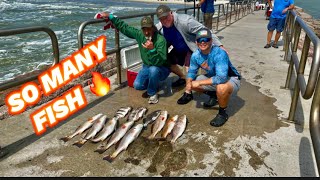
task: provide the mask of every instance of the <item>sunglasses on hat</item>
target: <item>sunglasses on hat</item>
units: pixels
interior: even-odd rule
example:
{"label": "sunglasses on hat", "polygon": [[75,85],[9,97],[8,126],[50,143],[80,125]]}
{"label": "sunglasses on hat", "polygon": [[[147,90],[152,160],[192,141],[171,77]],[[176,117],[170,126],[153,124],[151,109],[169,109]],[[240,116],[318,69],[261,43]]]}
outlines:
{"label": "sunglasses on hat", "polygon": [[205,42],[206,43],[210,41],[212,39],[210,38],[200,38],[196,40],[198,41],[196,42],[200,43]]}

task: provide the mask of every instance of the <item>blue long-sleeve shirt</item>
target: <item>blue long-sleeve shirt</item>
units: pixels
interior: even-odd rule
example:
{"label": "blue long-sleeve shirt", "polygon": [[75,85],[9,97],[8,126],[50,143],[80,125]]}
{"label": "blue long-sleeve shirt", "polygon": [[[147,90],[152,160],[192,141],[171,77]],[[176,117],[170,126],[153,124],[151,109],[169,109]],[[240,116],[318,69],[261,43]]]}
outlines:
{"label": "blue long-sleeve shirt", "polygon": [[216,46],[212,46],[210,53],[208,55],[202,54],[200,49],[199,49],[192,54],[190,61],[190,66],[188,71],[187,78],[195,79],[197,75],[199,68],[201,68],[206,71],[208,77],[211,77],[213,85],[222,84],[226,83],[229,79],[229,77],[236,76],[240,78],[241,80],[241,76],[234,66],[232,65],[226,52],[220,48]]}

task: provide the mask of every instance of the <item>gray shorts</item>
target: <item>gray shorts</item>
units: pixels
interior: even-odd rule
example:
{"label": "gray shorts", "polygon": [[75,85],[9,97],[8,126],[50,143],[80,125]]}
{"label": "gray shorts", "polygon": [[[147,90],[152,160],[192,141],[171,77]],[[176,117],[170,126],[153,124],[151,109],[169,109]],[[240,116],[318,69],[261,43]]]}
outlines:
{"label": "gray shorts", "polygon": [[[232,96],[235,96],[236,95],[240,88],[240,81],[238,77],[230,77],[230,78],[228,82],[230,82],[232,84],[233,88]],[[201,87],[206,91],[216,91],[216,85],[202,85]],[[198,76],[197,76],[196,80],[202,80],[207,79],[212,77],[208,77],[204,75],[200,75]]]}

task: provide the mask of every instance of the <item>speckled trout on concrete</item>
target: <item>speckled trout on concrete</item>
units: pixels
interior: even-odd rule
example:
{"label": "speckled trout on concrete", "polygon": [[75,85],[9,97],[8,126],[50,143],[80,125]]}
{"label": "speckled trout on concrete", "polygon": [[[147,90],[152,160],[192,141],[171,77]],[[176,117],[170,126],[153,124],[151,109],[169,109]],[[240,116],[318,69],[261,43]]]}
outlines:
{"label": "speckled trout on concrete", "polygon": [[59,140],[63,140],[65,142],[69,141],[69,140],[78,135],[81,134],[92,126],[96,120],[103,116],[104,115],[100,113],[88,119],[86,122],[79,126],[78,127],[73,134],[70,135],[62,138]]}
{"label": "speckled trout on concrete", "polygon": [[103,116],[99,118],[99,119],[95,121],[91,128],[88,132],[84,137],[84,138],[74,143],[73,145],[76,145],[78,147],[82,147],[89,139],[94,138],[94,137],[104,126],[107,119],[107,117],[108,116],[104,115]]}
{"label": "speckled trout on concrete", "polygon": [[114,133],[109,140],[107,144],[108,145],[102,145],[96,150],[94,151],[99,153],[101,154],[114,144],[116,144],[126,133],[133,125],[134,123],[134,121],[129,121],[127,122],[122,124]]}
{"label": "speckled trout on concrete", "polygon": [[127,149],[130,144],[138,137],[143,129],[143,124],[137,124],[137,125],[130,129],[121,140],[118,146],[117,146],[115,151],[110,155],[104,157],[103,159],[108,161],[111,162],[123,151]]}
{"label": "speckled trout on concrete", "polygon": [[120,118],[118,117],[114,117],[106,123],[104,127],[101,131],[95,138],[91,139],[91,141],[96,143],[102,141],[103,141],[116,130],[117,126],[118,122],[119,123],[118,119]]}

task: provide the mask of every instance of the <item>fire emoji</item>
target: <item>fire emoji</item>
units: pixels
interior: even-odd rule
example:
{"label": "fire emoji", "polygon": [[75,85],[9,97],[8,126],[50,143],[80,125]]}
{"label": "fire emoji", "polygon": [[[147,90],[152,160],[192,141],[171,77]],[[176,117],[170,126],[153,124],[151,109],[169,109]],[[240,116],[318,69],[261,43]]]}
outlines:
{"label": "fire emoji", "polygon": [[90,89],[92,93],[98,96],[103,96],[107,94],[109,92],[110,88],[110,80],[107,78],[103,78],[101,74],[97,72],[92,72],[93,77],[92,78],[93,86],[90,86]]}

